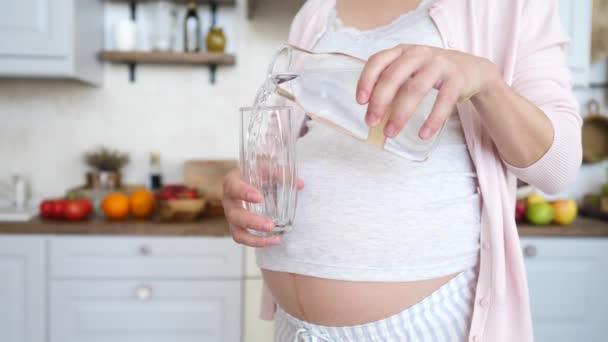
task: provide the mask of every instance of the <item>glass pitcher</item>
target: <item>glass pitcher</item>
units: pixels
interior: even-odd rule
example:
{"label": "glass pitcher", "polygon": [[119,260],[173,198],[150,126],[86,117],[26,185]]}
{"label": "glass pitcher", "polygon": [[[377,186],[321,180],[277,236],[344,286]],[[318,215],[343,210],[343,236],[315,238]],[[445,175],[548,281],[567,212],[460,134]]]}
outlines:
{"label": "glass pitcher", "polygon": [[270,78],[277,86],[276,90],[278,94],[295,102],[312,118],[342,131],[358,139],[380,147],[390,152],[413,161],[423,161],[428,159],[438,140],[442,130],[429,140],[422,140],[418,133],[431,112],[437,96],[437,91],[433,88],[423,100],[400,133],[395,138],[386,138],[383,132],[390,113],[386,113],[380,124],[371,128],[365,122],[367,106],[358,104],[356,100],[356,89],[365,61],[349,55],[338,53],[317,53],[301,49],[288,44],[278,51],[269,69]]}

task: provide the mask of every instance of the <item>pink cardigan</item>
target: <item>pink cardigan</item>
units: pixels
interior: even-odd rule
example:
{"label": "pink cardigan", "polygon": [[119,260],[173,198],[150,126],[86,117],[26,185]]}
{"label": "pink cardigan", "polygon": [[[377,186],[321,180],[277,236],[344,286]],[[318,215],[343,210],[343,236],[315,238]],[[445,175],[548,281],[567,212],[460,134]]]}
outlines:
{"label": "pink cardigan", "polygon": [[[477,171],[483,200],[479,279],[476,292],[475,308],[470,333],[470,341],[511,342],[533,341],[533,336],[526,275],[514,215],[516,177],[521,179],[547,193],[556,193],[574,179],[581,162],[581,119],[578,113],[578,105],[571,91],[570,74],[565,62],[564,50],[568,42],[561,26],[557,0],[437,0],[430,10],[431,17],[438,27],[446,48],[458,50],[490,59],[499,67],[506,82],[514,89],[540,107],[553,123],[554,143],[542,158],[527,168],[516,168],[502,160],[485,128],[479,114],[470,102],[460,103],[458,107],[468,146]],[[290,43],[310,50],[326,29],[327,17],[336,0],[308,0],[294,19],[289,38]],[[271,294],[265,286],[263,290],[261,318],[272,319],[275,307]]]}

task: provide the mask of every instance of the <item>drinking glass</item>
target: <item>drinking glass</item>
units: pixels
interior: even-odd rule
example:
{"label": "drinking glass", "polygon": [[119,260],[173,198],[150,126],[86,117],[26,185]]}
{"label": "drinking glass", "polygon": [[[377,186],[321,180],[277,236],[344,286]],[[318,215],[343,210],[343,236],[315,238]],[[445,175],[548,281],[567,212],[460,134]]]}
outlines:
{"label": "drinking glass", "polygon": [[297,173],[295,144],[299,130],[294,126],[291,108],[286,106],[263,106],[255,108],[241,108],[240,143],[240,165],[241,175],[244,181],[259,190],[262,195],[262,201],[258,203],[251,203],[245,202],[246,209],[255,214],[272,218],[275,228],[272,232],[264,232],[249,230],[252,234],[260,236],[270,236],[291,230],[296,209],[297,193]]}

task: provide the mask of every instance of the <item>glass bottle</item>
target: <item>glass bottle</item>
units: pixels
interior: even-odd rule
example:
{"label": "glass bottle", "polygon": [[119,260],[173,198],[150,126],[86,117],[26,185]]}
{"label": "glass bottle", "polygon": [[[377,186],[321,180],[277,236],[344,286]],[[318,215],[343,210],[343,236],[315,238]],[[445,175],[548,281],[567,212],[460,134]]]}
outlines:
{"label": "glass bottle", "polygon": [[162,189],[162,173],[160,161],[160,155],[156,152],[152,152],[150,156],[150,188],[154,191]]}
{"label": "glass bottle", "polygon": [[201,26],[200,19],[197,12],[197,5],[193,2],[189,2],[184,23],[184,52],[200,52],[201,42]]}

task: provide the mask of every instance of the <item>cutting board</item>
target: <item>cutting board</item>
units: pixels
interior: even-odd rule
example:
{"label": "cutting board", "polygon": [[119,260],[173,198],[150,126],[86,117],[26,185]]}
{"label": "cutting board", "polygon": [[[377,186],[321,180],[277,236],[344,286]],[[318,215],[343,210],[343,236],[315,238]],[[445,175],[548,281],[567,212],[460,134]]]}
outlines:
{"label": "cutting board", "polygon": [[220,199],[222,196],[222,192],[223,180],[226,174],[238,167],[238,162],[235,160],[192,160],[186,162],[184,166],[184,183],[186,186],[203,189],[207,194],[209,199]]}

